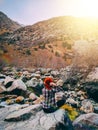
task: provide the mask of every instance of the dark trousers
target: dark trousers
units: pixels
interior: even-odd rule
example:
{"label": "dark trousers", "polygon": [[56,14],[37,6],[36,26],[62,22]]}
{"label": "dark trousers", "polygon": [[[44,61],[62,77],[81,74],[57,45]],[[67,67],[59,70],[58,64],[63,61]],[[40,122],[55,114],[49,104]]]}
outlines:
{"label": "dark trousers", "polygon": [[61,99],[63,100],[58,101],[57,104],[58,108],[59,108],[65,104],[65,100]]}
{"label": "dark trousers", "polygon": [[51,107],[52,108],[43,108],[43,111],[46,113],[50,113],[54,112],[59,108],[55,108]]}

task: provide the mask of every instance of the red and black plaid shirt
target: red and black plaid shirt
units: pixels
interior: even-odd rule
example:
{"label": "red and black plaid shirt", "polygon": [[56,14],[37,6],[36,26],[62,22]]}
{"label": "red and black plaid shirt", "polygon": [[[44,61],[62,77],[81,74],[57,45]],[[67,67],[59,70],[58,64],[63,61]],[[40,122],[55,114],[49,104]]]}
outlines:
{"label": "red and black plaid shirt", "polygon": [[45,98],[43,102],[43,108],[47,108],[45,109],[53,107],[57,107],[57,105],[55,99],[55,93],[60,91],[57,89],[57,87],[54,87],[56,88],[52,88],[53,89],[49,90],[45,88],[42,89],[44,90],[42,90],[44,98]]}

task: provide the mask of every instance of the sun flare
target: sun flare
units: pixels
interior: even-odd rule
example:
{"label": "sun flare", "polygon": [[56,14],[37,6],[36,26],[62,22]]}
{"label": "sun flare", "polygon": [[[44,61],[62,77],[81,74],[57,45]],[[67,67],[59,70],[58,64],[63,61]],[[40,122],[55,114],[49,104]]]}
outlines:
{"label": "sun flare", "polygon": [[77,3],[76,8],[73,13],[74,13],[75,16],[82,17],[80,16],[85,17],[98,17],[98,0],[77,0]]}

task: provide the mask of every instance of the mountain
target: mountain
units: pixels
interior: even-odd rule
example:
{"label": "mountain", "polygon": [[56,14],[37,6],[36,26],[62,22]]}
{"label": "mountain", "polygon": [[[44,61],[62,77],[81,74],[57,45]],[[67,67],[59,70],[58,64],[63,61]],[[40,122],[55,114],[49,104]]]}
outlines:
{"label": "mountain", "polygon": [[89,40],[91,36],[92,37],[97,38],[98,36],[98,19],[84,18],[78,18],[70,16],[60,16],[62,17],[57,17],[47,20],[39,22],[31,26],[29,26],[23,27],[15,31],[14,32],[11,36],[11,40],[10,38],[11,43],[23,43],[27,42],[33,44],[44,42],[49,42],[57,40],[69,40],[67,39],[74,41],[72,40],[77,40],[82,38],[83,39]]}
{"label": "mountain", "polygon": [[0,35],[6,32],[11,32],[16,30],[17,29],[21,27],[21,25],[7,17],[7,15],[6,15],[2,12],[0,10]]}
{"label": "mountain", "polygon": [[[6,58],[7,57],[8,58],[7,63],[7,64],[16,66],[21,67],[44,67],[48,68],[50,67],[55,68],[64,67],[72,63],[73,56],[74,52],[73,47],[74,43],[78,40],[85,40],[89,42],[93,41],[91,40],[96,40],[98,36],[98,19],[84,18],[78,18],[70,16],[60,16],[62,17],[57,17],[53,18],[43,21],[41,21],[33,25],[24,27],[16,26],[18,27],[13,29],[13,24],[9,24],[8,28],[11,33],[7,33],[6,35],[1,35],[0,39],[1,47],[0,54],[2,59]],[[8,18],[8,17],[4,15],[4,23],[6,23],[6,18]],[[5,63],[4,61],[3,66]],[[8,21],[10,20],[9,18]]]}

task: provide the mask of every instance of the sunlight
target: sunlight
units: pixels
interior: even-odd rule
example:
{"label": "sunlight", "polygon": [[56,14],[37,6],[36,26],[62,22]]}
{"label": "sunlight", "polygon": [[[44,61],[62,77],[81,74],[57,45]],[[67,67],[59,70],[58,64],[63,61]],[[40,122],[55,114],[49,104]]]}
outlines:
{"label": "sunlight", "polygon": [[76,6],[76,8],[73,13],[75,14],[72,14],[79,17],[83,16],[81,17],[98,17],[98,0],[80,0],[76,1],[78,2]]}

